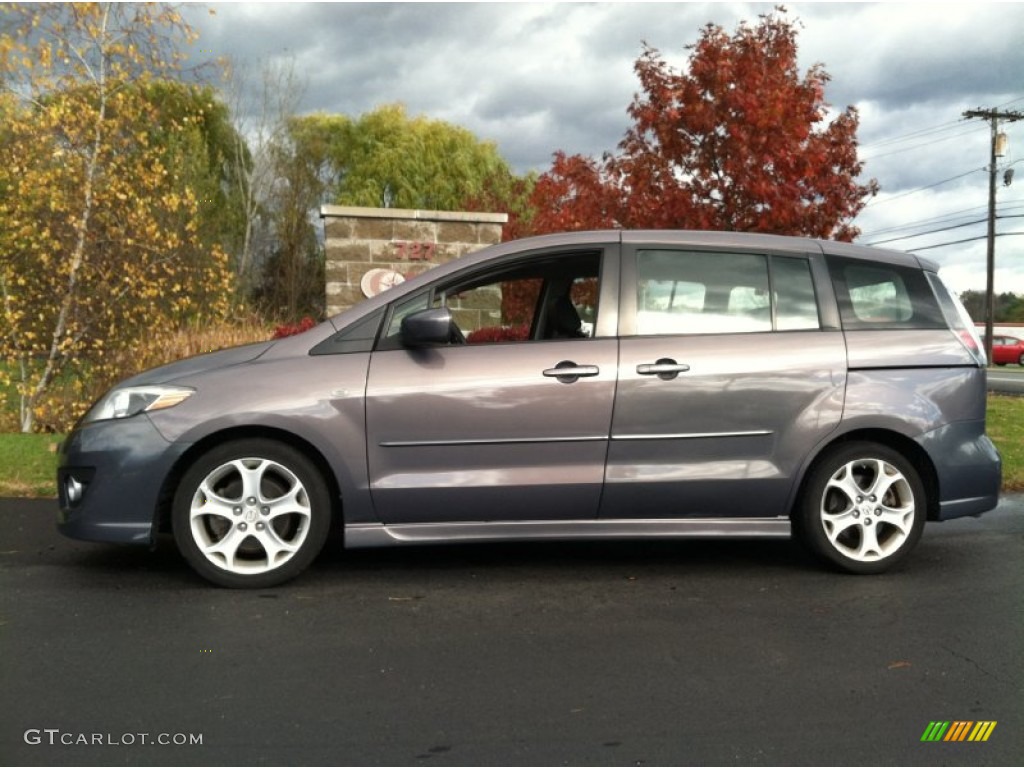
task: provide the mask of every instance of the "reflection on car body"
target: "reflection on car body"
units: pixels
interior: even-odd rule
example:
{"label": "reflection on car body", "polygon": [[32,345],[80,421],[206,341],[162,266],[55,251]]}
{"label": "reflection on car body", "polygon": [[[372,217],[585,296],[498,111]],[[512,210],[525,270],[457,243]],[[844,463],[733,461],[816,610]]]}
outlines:
{"label": "reflection on car body", "polygon": [[146,372],[115,387],[94,406],[63,444],[59,474],[62,532],[93,540],[149,543],[160,530],[169,530],[197,572],[222,586],[265,587],[292,578],[310,564],[336,525],[350,548],[436,542],[623,537],[796,536],[823,559],[850,572],[881,572],[907,557],[927,521],[979,514],[997,505],[1001,460],[985,433],[985,362],[975,329],[930,262],[907,254],[808,239],[726,233],[610,231],[547,236],[494,246],[410,280],[298,336],[195,358]]}

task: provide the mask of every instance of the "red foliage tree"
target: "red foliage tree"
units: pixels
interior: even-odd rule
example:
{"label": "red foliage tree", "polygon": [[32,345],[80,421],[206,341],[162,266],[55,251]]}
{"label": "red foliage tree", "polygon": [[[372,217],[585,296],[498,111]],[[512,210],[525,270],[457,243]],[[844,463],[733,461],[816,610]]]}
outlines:
{"label": "red foliage tree", "polygon": [[623,215],[622,209],[623,198],[617,185],[611,181],[601,163],[579,155],[567,156],[560,151],[555,153],[552,168],[537,179],[531,197],[531,205],[534,210],[531,229],[532,234],[552,232],[603,229],[617,226]]}
{"label": "red foliage tree", "polygon": [[508,221],[502,228],[502,241],[514,240],[527,236],[531,233],[532,211],[530,201],[535,178],[533,174],[523,177],[519,177],[509,173],[489,176],[484,181],[482,189],[477,193],[464,199],[458,210],[477,212],[503,212],[508,214]]}
{"label": "red foliage tree", "polygon": [[797,66],[796,30],[781,10],[761,16],[756,27],[742,23],[731,37],[716,25],[707,25],[691,51],[686,71],[675,72],[654,48],[646,47],[634,66],[642,87],[627,111],[633,122],[615,155],[608,154],[600,161],[557,153],[552,168],[538,179],[534,193],[534,233],[601,227],[702,229],[764,232],[852,240],[859,231],[849,223],[878,188],[877,182],[856,183],[863,164],[857,160],[857,111],[850,106],[829,123],[824,88],[830,77],[818,63],[801,78]]}

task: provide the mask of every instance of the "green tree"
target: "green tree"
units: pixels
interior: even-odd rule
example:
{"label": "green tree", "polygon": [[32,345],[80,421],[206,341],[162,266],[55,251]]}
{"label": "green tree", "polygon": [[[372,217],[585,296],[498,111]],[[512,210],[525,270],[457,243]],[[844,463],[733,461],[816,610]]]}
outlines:
{"label": "green tree", "polygon": [[245,141],[233,125],[228,107],[210,86],[171,80],[148,81],[139,91],[139,96],[151,104],[157,122],[135,127],[137,132],[148,132],[152,144],[163,148],[169,157],[168,164],[179,168],[178,182],[192,190],[199,204],[197,212],[197,231],[200,241],[207,249],[217,247],[229,254],[237,254],[241,248],[244,235],[244,210],[237,177],[238,170],[233,160],[238,142]]}
{"label": "green tree", "polygon": [[325,158],[325,179],[333,202],[346,205],[436,210],[458,210],[467,200],[485,195],[487,190],[499,187],[512,173],[494,143],[480,140],[468,130],[445,122],[424,117],[409,117],[402,105],[388,105],[353,119],[346,116],[320,114],[299,118],[295,134],[300,140],[300,148]]}
{"label": "green tree", "polygon": [[976,322],[984,322],[985,312],[985,295],[983,291],[969,290],[960,294],[960,299],[972,319]]}
{"label": "green tree", "polygon": [[[162,5],[79,3],[7,6],[0,12],[0,79],[6,95],[1,106],[6,115],[0,146],[0,223],[0,355],[17,382],[20,428],[28,432],[40,425],[64,429],[86,403],[88,385],[103,386],[123,373],[135,344],[154,344],[189,318],[224,315],[231,287],[226,253],[201,238],[201,198],[188,182],[195,179],[195,130],[202,118],[189,109],[167,120],[152,95],[157,80],[175,75],[180,58],[179,46],[194,36],[174,9]],[[66,409],[54,392],[58,383],[72,391]]]}
{"label": "green tree", "polygon": [[[1014,293],[1005,292],[994,296],[994,319],[996,323],[1013,323],[1024,322],[1024,298]],[[960,294],[960,298],[972,319],[979,324],[985,322],[986,312],[985,291],[969,290]]]}

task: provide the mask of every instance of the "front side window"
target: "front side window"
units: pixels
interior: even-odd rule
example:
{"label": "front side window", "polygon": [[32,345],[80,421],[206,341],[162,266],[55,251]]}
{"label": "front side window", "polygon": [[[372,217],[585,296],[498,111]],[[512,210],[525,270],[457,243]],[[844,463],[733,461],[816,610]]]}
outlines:
{"label": "front side window", "polygon": [[601,257],[599,251],[526,261],[480,272],[437,285],[431,290],[395,306],[386,336],[398,341],[402,318],[423,309],[444,307],[450,310],[454,326],[452,343],[483,344],[592,338],[596,324],[600,286],[599,276]]}
{"label": "front side window", "polygon": [[496,343],[517,341],[590,338],[596,321],[599,287],[600,253],[587,253],[533,261],[478,275],[442,288],[435,294],[434,305],[450,308],[455,323],[468,344]]}

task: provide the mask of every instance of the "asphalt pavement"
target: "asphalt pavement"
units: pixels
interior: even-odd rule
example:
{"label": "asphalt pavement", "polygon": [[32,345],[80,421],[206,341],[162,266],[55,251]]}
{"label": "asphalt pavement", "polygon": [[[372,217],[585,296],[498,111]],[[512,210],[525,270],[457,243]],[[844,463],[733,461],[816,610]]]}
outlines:
{"label": "asphalt pavement", "polygon": [[987,374],[988,390],[1004,394],[1024,395],[1024,371],[1015,367],[1005,367],[1003,368],[989,368]]}
{"label": "asphalt pavement", "polygon": [[[70,541],[55,533],[55,502],[0,500],[0,763],[29,765],[1019,765],[1024,751],[1024,596],[1024,498],[1015,495],[984,517],[930,525],[906,566],[877,578],[846,576],[823,570],[789,541],[476,545],[345,552],[333,546],[299,581],[271,591],[241,592],[212,588],[193,575],[167,540],[152,551]],[[921,741],[935,721],[996,722],[986,742]]]}

